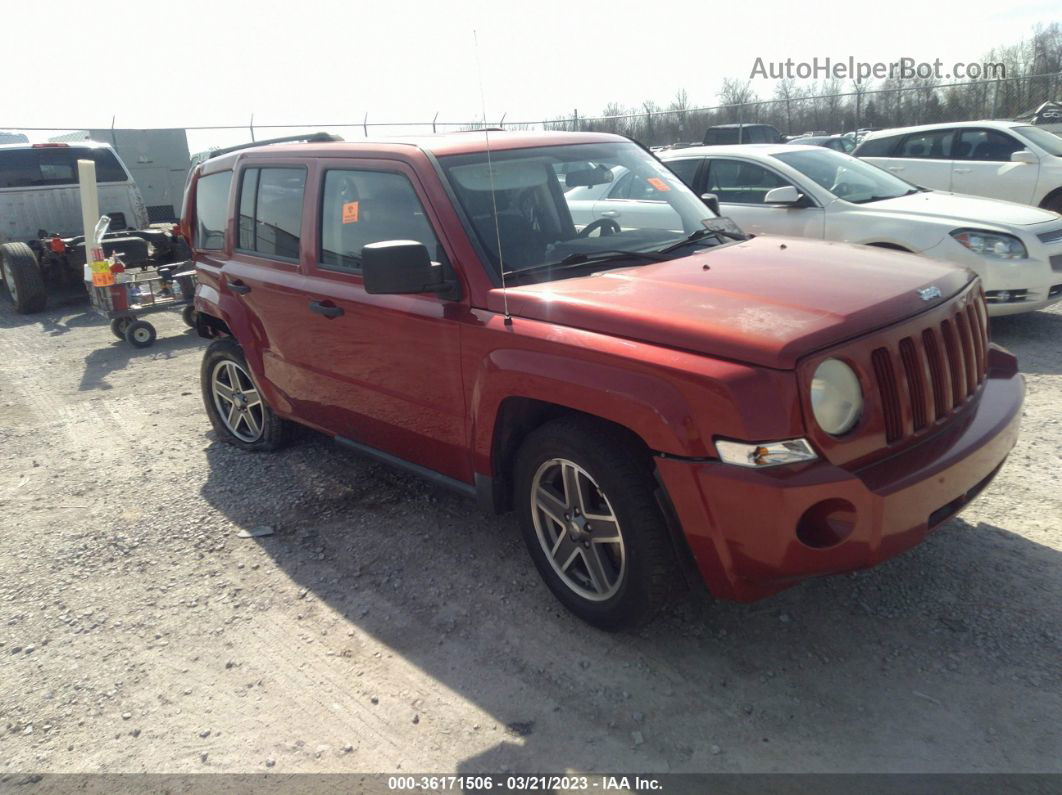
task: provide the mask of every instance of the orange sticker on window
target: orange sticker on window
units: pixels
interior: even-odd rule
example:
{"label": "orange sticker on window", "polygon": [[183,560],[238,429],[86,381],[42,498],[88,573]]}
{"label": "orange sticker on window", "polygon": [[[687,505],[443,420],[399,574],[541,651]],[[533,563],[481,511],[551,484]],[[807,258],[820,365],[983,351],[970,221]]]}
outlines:
{"label": "orange sticker on window", "polygon": [[359,203],[357,200],[352,202],[344,203],[342,206],[342,224],[357,223],[359,219]]}
{"label": "orange sticker on window", "polygon": [[647,179],[647,182],[658,191],[662,192],[666,192],[670,190],[670,186],[661,178],[653,177]]}

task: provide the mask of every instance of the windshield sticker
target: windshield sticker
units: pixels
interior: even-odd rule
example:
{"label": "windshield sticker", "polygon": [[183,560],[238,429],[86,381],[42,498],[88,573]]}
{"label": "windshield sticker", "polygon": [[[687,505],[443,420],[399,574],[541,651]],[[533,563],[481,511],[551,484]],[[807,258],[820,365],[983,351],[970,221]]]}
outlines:
{"label": "windshield sticker", "polygon": [[359,201],[356,201],[344,203],[342,206],[342,224],[357,223],[359,219]]}
{"label": "windshield sticker", "polygon": [[659,192],[667,192],[671,190],[670,186],[662,179],[657,177],[652,177],[647,179],[647,182]]}

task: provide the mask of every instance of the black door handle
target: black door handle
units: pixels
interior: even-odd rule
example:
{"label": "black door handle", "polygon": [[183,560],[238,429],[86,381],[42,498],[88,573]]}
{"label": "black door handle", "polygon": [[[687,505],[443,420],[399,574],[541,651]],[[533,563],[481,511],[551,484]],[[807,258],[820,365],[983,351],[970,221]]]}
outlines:
{"label": "black door handle", "polygon": [[232,291],[242,295],[248,294],[251,290],[251,288],[239,280],[228,281],[228,286]]}
{"label": "black door handle", "polygon": [[315,301],[310,301],[309,306],[310,310],[327,318],[331,319],[343,315],[345,310],[329,302]]}

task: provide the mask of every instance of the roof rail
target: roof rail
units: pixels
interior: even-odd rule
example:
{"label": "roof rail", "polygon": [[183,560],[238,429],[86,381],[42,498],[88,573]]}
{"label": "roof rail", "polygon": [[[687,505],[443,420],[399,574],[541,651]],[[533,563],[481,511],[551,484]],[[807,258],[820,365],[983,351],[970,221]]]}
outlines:
{"label": "roof rail", "polygon": [[267,145],[285,143],[293,143],[336,142],[345,140],[340,136],[324,132],[316,132],[317,133],[295,135],[262,140],[218,149],[211,151],[206,159],[210,159],[245,149]]}

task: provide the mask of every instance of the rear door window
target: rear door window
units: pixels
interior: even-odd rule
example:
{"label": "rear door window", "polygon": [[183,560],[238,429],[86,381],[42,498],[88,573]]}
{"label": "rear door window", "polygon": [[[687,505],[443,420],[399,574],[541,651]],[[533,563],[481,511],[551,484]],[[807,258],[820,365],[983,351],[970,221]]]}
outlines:
{"label": "rear door window", "polygon": [[954,130],[946,129],[911,134],[905,137],[900,146],[899,150],[895,156],[904,158],[925,159],[951,159],[951,146]]}
{"label": "rear door window", "polygon": [[306,170],[300,167],[271,167],[267,168],[248,168],[243,171],[239,205],[238,248],[272,258],[297,260],[299,255]]}
{"label": "rear door window", "polygon": [[698,171],[703,158],[686,158],[684,159],[672,160],[666,161],[665,165],[678,176],[680,180],[692,189],[695,189],[695,182]]}
{"label": "rear door window", "polygon": [[228,201],[232,175],[230,170],[201,177],[196,184],[196,211],[195,248],[202,250],[220,250],[224,248],[228,213]]}

